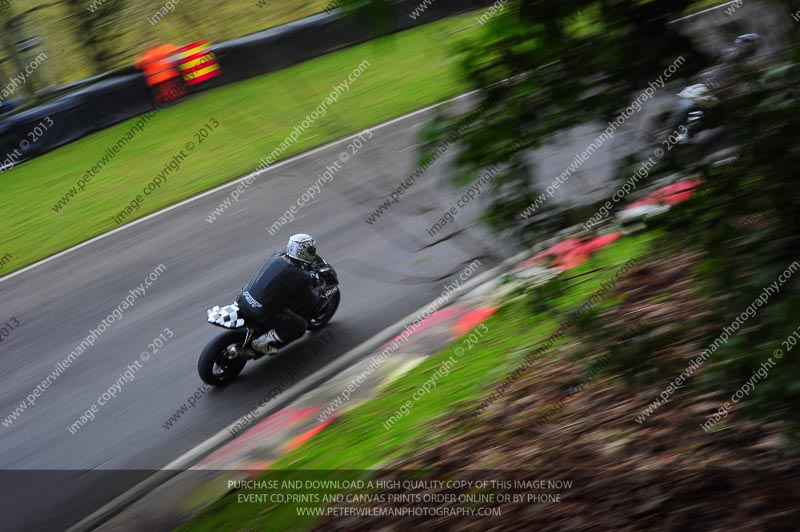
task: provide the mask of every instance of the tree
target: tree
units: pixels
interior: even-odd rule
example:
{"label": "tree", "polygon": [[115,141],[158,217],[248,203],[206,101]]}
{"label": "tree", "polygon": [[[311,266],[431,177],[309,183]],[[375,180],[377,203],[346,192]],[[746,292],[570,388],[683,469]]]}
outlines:
{"label": "tree", "polygon": [[[13,14],[3,21],[0,31],[0,46],[7,55],[0,63],[10,63],[12,72],[4,72],[9,78],[23,72],[27,63],[20,50],[19,44],[30,37],[24,32],[26,22],[30,16],[37,11],[49,7],[55,4],[45,4],[27,8],[23,11]],[[20,90],[24,94],[30,98],[42,87],[36,76],[30,76]],[[12,9],[11,5],[7,9]]]}
{"label": "tree", "polygon": [[75,35],[77,39],[86,48],[87,54],[91,60],[96,74],[103,73],[115,67],[118,57],[125,55],[125,51],[118,48],[116,40],[125,33],[121,17],[128,0],[109,0],[96,6],[94,10],[88,9],[86,0],[61,0],[67,10],[68,18],[74,26]]}

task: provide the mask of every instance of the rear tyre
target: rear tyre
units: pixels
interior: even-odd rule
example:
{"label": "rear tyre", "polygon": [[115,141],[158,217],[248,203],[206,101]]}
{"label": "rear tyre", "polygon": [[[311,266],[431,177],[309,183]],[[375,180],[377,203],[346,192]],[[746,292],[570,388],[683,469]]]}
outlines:
{"label": "rear tyre", "polygon": [[198,371],[201,378],[205,383],[214,386],[223,386],[234,382],[245,366],[246,360],[228,358],[227,349],[231,344],[241,344],[245,339],[245,333],[240,331],[230,331],[220,334],[207,344],[201,353],[198,363]]}
{"label": "rear tyre", "polygon": [[332,318],[338,308],[340,301],[340,292],[339,290],[332,296],[330,301],[315,318],[308,321],[308,330],[315,331],[324,327]]}

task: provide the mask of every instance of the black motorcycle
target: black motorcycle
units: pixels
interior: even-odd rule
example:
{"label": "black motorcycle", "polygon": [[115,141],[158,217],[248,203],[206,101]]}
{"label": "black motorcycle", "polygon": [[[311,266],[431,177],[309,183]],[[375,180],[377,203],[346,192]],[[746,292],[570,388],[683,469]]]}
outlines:
{"label": "black motorcycle", "polygon": [[[224,307],[216,306],[207,310],[207,322],[227,330],[218,335],[208,343],[201,353],[198,364],[198,372],[204,382],[213,386],[223,386],[235,380],[241,372],[249,360],[256,360],[265,356],[251,347],[252,341],[267,332],[245,318],[236,303]],[[338,277],[333,267],[320,258],[307,267],[323,288],[319,303],[313,318],[308,321],[308,330],[314,331],[323,328],[332,318],[338,308],[340,301],[340,294]]]}

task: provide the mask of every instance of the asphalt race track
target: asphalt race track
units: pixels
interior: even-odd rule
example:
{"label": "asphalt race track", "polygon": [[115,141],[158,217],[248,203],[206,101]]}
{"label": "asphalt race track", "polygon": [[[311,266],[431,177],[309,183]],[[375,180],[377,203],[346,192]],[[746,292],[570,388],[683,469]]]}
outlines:
{"label": "asphalt race track", "polygon": [[[513,253],[475,225],[480,205],[472,202],[444,231],[431,238],[425,231],[462,195],[443,184],[453,147],[381,218],[370,226],[364,220],[417,165],[416,135],[431,113],[423,112],[374,129],[372,138],[354,154],[347,139],[298,157],[260,174],[229,209],[212,224],[205,220],[235,187],[225,188],[173,208],[0,282],[1,323],[15,317],[20,324],[2,344],[0,420],[5,420],[82,340],[161,264],[166,269],[126,311],[12,423],[0,426],[0,470],[45,470],[41,473],[4,473],[3,530],[58,530],[67,528],[142,478],[147,473],[109,475],[102,484],[92,475],[57,476],[46,470],[157,470],[232,423],[253,406],[299,352],[310,347],[309,336],[272,358],[249,363],[239,381],[227,388],[210,390],[168,430],[162,425],[202,384],[195,370],[199,351],[220,330],[205,323],[205,310],[212,305],[229,303],[272,251],[283,247],[290,234],[307,231],[317,238],[319,253],[339,270],[343,295],[342,304],[330,327],[333,338],[296,381],[321,368],[366,339],[434,299],[451,278],[477,257],[487,269]],[[608,188],[608,162],[619,154],[600,153],[563,188],[563,199],[596,197]],[[548,151],[540,178],[548,184],[594,136],[580,127],[573,139],[563,139],[557,152]],[[312,202],[299,209],[294,220],[271,237],[268,228],[337,160],[341,168]],[[117,382],[119,390],[96,411],[95,418],[72,433],[68,428]],[[145,362],[139,359],[151,343],[168,328],[174,336]],[[139,365],[132,379],[122,379],[127,367]],[[630,146],[623,137],[613,144]]]}

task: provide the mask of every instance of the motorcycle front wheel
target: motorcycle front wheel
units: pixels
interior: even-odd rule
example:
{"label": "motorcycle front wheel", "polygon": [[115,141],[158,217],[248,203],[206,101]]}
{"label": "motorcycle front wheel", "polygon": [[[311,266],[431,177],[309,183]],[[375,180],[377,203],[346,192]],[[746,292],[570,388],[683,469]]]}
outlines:
{"label": "motorcycle front wheel", "polygon": [[229,384],[235,380],[244,368],[246,361],[236,358],[232,359],[228,356],[227,349],[231,344],[241,344],[245,339],[245,333],[241,331],[228,331],[220,334],[207,344],[201,353],[198,363],[198,371],[201,379],[206,383],[213,386],[223,386]]}
{"label": "motorcycle front wheel", "polygon": [[319,330],[326,325],[332,318],[338,308],[340,301],[340,291],[337,291],[331,298],[330,302],[321,310],[319,314],[308,322],[308,330],[313,331]]}

